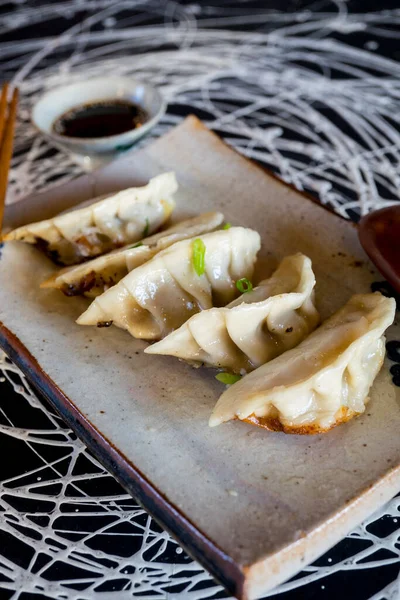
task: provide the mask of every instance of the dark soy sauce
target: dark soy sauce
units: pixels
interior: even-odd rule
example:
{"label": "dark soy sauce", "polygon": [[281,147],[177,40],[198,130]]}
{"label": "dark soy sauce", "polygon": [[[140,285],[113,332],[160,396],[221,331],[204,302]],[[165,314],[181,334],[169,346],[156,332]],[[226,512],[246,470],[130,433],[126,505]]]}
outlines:
{"label": "dark soy sauce", "polygon": [[53,124],[53,130],[56,134],[70,137],[81,138],[95,138],[106,137],[120,134],[139,127],[148,120],[148,116],[144,110],[139,106],[133,103],[122,100],[106,100],[97,102],[81,105],[69,110],[59,117]]}

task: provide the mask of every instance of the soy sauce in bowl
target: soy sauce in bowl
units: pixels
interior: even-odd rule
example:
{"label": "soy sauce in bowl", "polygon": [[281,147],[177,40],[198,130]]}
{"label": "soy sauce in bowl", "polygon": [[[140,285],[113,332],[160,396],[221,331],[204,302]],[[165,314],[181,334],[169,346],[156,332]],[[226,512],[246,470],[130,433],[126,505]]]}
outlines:
{"label": "soy sauce in bowl", "polygon": [[63,136],[74,138],[100,138],[118,135],[141,127],[149,118],[143,108],[129,101],[123,100],[112,99],[83,104],[73,108],[64,113],[55,120],[52,126],[53,133]]}

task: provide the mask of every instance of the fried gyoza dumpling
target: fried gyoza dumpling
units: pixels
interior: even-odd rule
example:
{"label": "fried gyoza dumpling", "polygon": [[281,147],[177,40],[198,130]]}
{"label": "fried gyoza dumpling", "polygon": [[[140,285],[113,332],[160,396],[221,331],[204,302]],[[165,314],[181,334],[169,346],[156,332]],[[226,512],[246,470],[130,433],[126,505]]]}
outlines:
{"label": "fried gyoza dumpling", "polygon": [[[160,339],[181,325],[192,315],[214,305],[223,306],[239,295],[235,284],[238,279],[252,276],[257,253],[260,247],[260,237],[257,232],[241,227],[232,228],[203,235],[196,239],[180,241],[159,253],[149,261],[131,272],[116,285],[94,300],[87,310],[77,321],[80,325],[108,325],[112,323],[130,332],[133,337],[151,340]],[[200,272],[195,260],[198,242],[203,249]]]}
{"label": "fried gyoza dumpling", "polygon": [[102,199],[87,206],[66,212],[50,219],[22,226],[3,236],[5,241],[16,240],[35,245],[42,250],[57,264],[66,265],[77,264],[127,244],[134,243],[160,228],[169,217],[175,206],[175,202],[172,196],[177,189],[177,183],[174,173],[165,173],[154,178],[144,187],[127,189]]}
{"label": "fried gyoza dumpling", "polygon": [[81,264],[63,269],[54,274],[51,278],[41,284],[41,288],[55,288],[61,290],[66,296],[83,295],[93,298],[101,294],[117,283],[131,271],[149,260],[162,250],[181,240],[190,238],[217,229],[222,223],[224,218],[222,213],[210,212],[186,220],[152,236],[148,237],[133,245],[126,246]]}
{"label": "fried gyoza dumpling", "polygon": [[145,349],[145,353],[171,355],[198,364],[204,364],[219,368],[225,368],[234,373],[252,370],[299,344],[318,324],[319,315],[314,305],[314,293],[315,279],[310,258],[301,254],[297,254],[285,258],[270,278],[262,282],[253,290],[244,294],[225,307],[208,309],[193,316],[178,329],[157,343]]}
{"label": "fried gyoza dumpling", "polygon": [[372,294],[354,295],[346,305],[326,321],[298,346],[257,369],[229,387],[218,400],[209,423],[211,427],[232,419],[240,419],[267,429],[302,434],[322,433],[364,411],[369,390],[383,363],[385,352],[385,330],[393,323],[395,312],[395,300],[382,296],[379,292]]}

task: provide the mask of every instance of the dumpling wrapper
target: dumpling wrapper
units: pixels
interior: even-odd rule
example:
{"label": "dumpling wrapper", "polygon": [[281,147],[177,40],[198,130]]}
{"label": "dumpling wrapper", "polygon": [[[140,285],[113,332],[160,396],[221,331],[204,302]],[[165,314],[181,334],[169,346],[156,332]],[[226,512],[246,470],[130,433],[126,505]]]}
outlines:
{"label": "dumpling wrapper", "polygon": [[235,373],[251,371],[300,343],[319,323],[319,314],[314,305],[314,293],[315,279],[310,258],[299,253],[285,258],[270,278],[263,281],[250,292],[243,294],[227,306],[203,311],[193,316],[178,329],[157,343],[145,349],[145,353],[171,355],[189,361],[195,365],[205,364],[217,368],[224,368]]}
{"label": "dumpling wrapper", "polygon": [[387,298],[378,293],[354,295],[346,305],[326,321],[298,346],[259,368],[228,388],[219,399],[208,424],[213,427],[231,419],[239,419],[271,430],[297,434],[309,434],[322,433],[364,411],[369,390],[383,363],[385,352],[385,341],[384,332],[393,322],[396,308],[395,299]]}
{"label": "dumpling wrapper", "polygon": [[178,188],[174,173],[170,172],[154,177],[146,186],[126,189],[82,208],[78,208],[49,219],[20,227],[6,234],[3,239],[7,241],[16,240],[35,245],[42,250],[57,264],[68,265],[76,264],[105,253],[117,248],[137,241],[160,228],[169,217],[175,206],[175,202],[172,196]]}
{"label": "dumpling wrapper", "polygon": [[253,230],[241,227],[231,227],[230,229],[218,231],[200,236],[205,246],[205,271],[200,277],[195,271],[192,260],[192,249],[193,239],[178,242],[159,253],[149,261],[131,272],[116,285],[94,300],[87,310],[77,319],[77,324],[102,326],[113,324],[127,330],[133,337],[151,340],[158,340],[180,326],[195,313],[210,308],[214,305],[221,306],[233,300],[238,294],[235,281],[244,277],[252,278],[257,252],[260,248],[260,235]]}
{"label": "dumpling wrapper", "polygon": [[66,296],[83,295],[92,298],[96,297],[117,283],[131,271],[149,260],[162,250],[181,240],[193,237],[216,229],[222,224],[224,217],[222,213],[216,212],[209,212],[183,221],[163,231],[146,238],[137,244],[126,246],[81,264],[64,268],[57,272],[50,278],[41,284],[41,288],[55,288],[61,290]]}

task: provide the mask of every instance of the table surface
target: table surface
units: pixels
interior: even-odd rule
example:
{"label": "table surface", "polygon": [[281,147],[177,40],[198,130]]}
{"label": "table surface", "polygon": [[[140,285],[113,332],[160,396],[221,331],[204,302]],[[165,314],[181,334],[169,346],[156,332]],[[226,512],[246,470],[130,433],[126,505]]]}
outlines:
{"label": "table surface", "polygon": [[[16,0],[0,4],[0,66],[2,79],[13,80],[21,89],[19,118],[7,202],[15,202],[33,191],[60,184],[82,173],[69,155],[55,148],[35,132],[29,121],[31,106],[45,89],[91,76],[120,74],[145,79],[160,87],[168,102],[168,112],[149,137],[158,137],[189,113],[195,113],[243,154],[273,169],[281,178],[317,196],[343,216],[355,220],[367,212],[400,199],[400,48],[398,44],[400,12],[393,3],[354,2],[341,0],[287,1],[283,12],[280,2],[231,1],[205,2],[78,0],[45,2]],[[228,596],[112,478],[25,379],[18,369],[0,352],[0,435],[3,460],[0,464],[0,598],[84,600],[106,598],[216,599]],[[394,600],[400,598],[400,500],[398,496],[302,573],[269,594],[269,598],[285,600],[313,599]]]}

